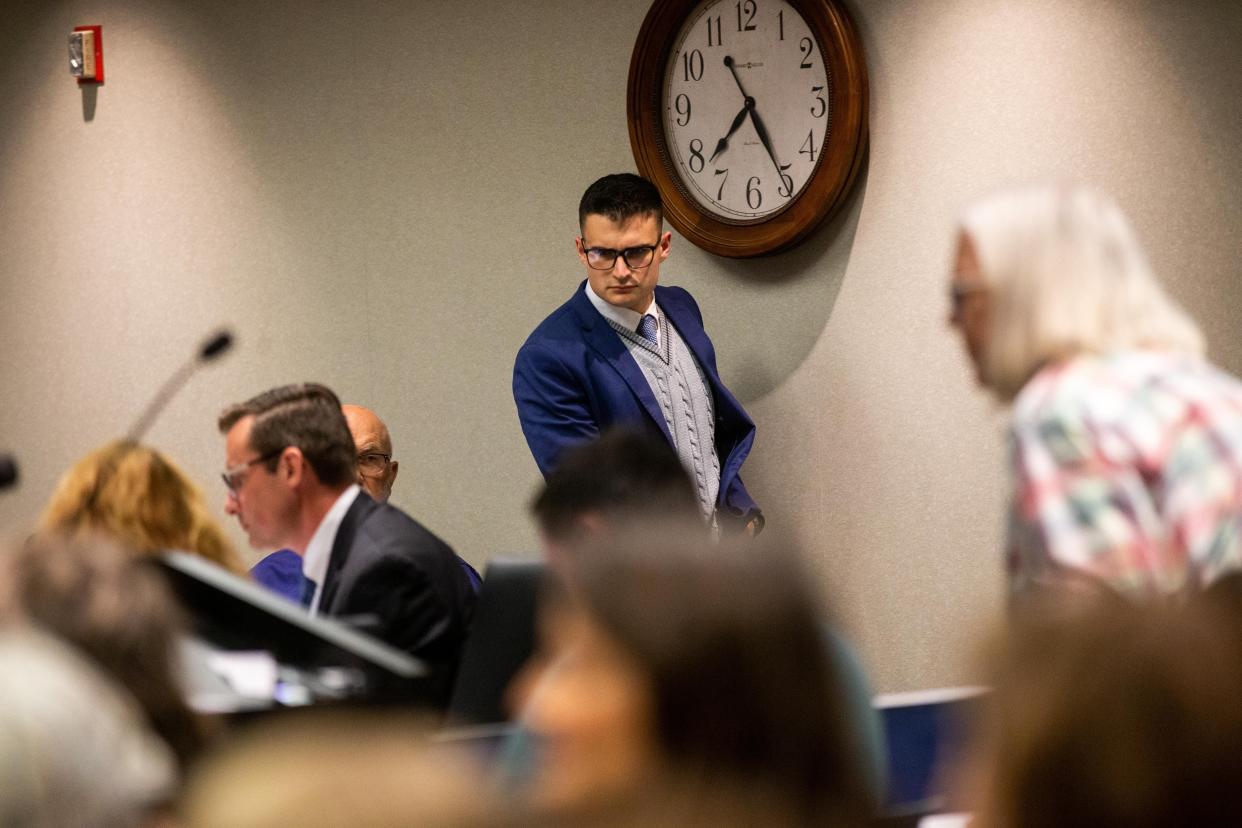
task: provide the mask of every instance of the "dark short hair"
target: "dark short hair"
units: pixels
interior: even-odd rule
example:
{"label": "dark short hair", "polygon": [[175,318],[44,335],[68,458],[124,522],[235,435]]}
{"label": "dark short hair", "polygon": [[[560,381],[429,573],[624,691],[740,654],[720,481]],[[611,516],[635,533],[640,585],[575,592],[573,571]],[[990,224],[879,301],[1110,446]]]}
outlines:
{"label": "dark short hair", "polygon": [[541,530],[550,539],[564,541],[572,539],[580,529],[580,519],[586,514],[598,514],[611,525],[633,518],[696,521],[702,523],[697,496],[687,473],[676,454],[664,439],[633,427],[614,427],[597,439],[568,449],[549,475],[543,488],[530,505]]}
{"label": "dark short hair", "polygon": [[[220,433],[226,433],[238,422],[248,416],[255,416],[255,421],[250,434],[250,447],[261,456],[277,453],[290,446],[299,448],[321,483],[332,488],[355,481],[356,454],[353,439],[336,394],[323,384],[303,383],[282,386],[268,390],[244,402],[230,406],[221,413],[218,422]],[[266,463],[269,470],[275,469],[278,458],[273,457]]]}
{"label": "dark short hair", "polygon": [[795,824],[862,824],[872,805],[861,762],[861,747],[850,722],[845,681],[829,649],[820,602],[793,546],[771,535],[760,540],[734,538],[714,543],[701,536],[657,526],[606,535],[579,549],[566,591],[549,590],[549,598],[577,604],[643,672],[651,690],[657,738],[670,765],[694,778],[735,782],[771,797],[796,815]]}
{"label": "dark short hair", "polygon": [[616,223],[622,223],[633,217],[653,215],[662,223],[663,209],[659,191],[649,180],[631,173],[605,175],[590,185],[582,197],[579,207],[579,224],[583,226],[588,215],[601,215]]}

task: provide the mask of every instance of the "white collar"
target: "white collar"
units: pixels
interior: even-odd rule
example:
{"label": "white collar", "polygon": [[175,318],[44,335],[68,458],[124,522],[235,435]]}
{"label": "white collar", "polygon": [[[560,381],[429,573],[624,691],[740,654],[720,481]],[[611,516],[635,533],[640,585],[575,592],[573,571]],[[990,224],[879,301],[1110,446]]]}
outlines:
{"label": "white collar", "polygon": [[[584,286],[584,292],[591,303],[601,315],[628,330],[637,332],[638,325],[644,314],[639,313],[628,308],[618,307],[607,302],[595,293],[588,280]],[[655,316],[657,323],[657,346],[658,344],[658,335],[661,312],[653,297],[647,313]]]}
{"label": "white collar", "polygon": [[302,568],[303,575],[315,583],[315,591],[309,609],[311,615],[316,615],[335,539],[342,520],[362,489],[356,484],[351,484],[338,498],[320,522],[308,544],[303,557]]}

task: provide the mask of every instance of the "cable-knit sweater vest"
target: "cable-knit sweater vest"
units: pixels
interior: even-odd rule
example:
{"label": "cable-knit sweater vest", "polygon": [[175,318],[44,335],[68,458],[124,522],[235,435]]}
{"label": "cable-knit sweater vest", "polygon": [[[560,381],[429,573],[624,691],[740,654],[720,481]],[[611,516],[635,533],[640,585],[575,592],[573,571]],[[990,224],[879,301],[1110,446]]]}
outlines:
{"label": "cable-knit sweater vest", "polygon": [[714,523],[715,512],[720,482],[720,465],[715,446],[715,423],[714,406],[709,385],[694,355],[664,315],[659,314],[659,348],[634,332],[608,320],[609,324],[616,330],[643,373],[660,407],[679,458],[690,474],[695,485],[701,509],[706,519]]}

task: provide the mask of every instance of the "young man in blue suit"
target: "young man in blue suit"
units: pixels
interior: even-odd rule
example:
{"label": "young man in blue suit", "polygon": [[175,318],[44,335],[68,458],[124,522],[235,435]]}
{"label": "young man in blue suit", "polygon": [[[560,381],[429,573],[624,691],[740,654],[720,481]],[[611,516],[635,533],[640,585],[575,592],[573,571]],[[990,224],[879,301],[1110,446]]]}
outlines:
{"label": "young man in blue suit", "polygon": [[597,180],[584,193],[579,208],[580,231],[575,247],[588,276],[571,298],[537,326],[517,355],[512,386],[522,428],[535,460],[546,477],[565,448],[593,437],[612,424],[637,424],[659,433],[671,444],[692,477],[703,516],[711,525],[753,533],[762,528],[763,516],[738,474],[753,443],[756,425],[720,379],[713,348],[695,300],[682,288],[658,286],[660,267],[669,254],[672,233],[663,230],[662,202],[654,185],[635,174],[615,174]]}

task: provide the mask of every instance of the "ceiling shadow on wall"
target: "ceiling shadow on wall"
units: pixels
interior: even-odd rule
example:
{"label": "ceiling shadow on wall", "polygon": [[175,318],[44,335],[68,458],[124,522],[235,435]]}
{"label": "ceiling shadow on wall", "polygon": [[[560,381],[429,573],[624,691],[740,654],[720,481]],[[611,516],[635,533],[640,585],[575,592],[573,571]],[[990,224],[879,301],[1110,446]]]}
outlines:
{"label": "ceiling shadow on wall", "polygon": [[732,300],[724,304],[729,316],[724,320],[729,340],[716,342],[722,352],[721,365],[735,394],[745,403],[771,393],[802,365],[823,334],[833,311],[850,262],[865,194],[869,164],[869,150],[865,154],[855,182],[838,212],[797,248],[774,256],[747,260],[719,259],[713,269],[730,283],[718,288]]}

